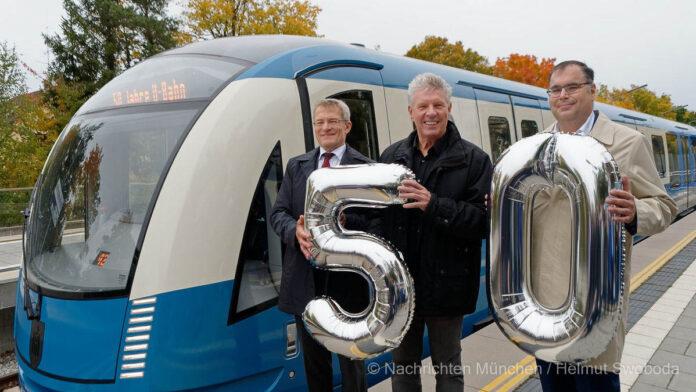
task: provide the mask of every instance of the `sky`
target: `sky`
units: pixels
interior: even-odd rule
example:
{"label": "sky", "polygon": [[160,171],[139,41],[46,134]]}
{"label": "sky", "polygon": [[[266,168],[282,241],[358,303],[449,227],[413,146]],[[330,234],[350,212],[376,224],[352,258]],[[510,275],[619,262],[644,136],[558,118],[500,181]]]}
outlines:
{"label": "sky", "polygon": [[[573,59],[584,61],[595,70],[595,81],[612,87],[629,89],[631,85],[648,84],[647,88],[659,94],[670,94],[674,105],[687,105],[688,109],[696,112],[696,0],[584,0],[580,1],[548,0],[309,0],[322,8],[318,21],[318,33],[331,40],[362,43],[367,47],[402,55],[429,35],[446,37],[451,42],[461,41],[465,46],[488,58],[492,65],[496,59],[514,53],[535,55],[539,58],[555,57],[558,61]],[[40,33],[55,34],[59,29],[60,19],[63,13],[61,0],[0,0],[0,40],[15,47],[23,61],[40,73],[45,70],[50,57]],[[27,81],[31,90],[40,87],[40,80],[28,74]],[[179,11],[182,0],[172,0],[172,12]]]}

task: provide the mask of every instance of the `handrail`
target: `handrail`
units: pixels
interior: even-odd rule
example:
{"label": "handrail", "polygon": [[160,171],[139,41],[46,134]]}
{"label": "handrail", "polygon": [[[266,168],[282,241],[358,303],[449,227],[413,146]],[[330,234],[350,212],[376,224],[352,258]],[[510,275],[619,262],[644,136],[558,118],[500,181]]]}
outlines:
{"label": "handrail", "polygon": [[21,266],[21,264],[15,264],[17,265],[12,265],[8,266],[0,267],[0,273],[12,271],[17,270],[19,270]]}
{"label": "handrail", "polygon": [[18,188],[0,188],[0,192],[5,192],[22,191],[30,191],[34,189],[31,187],[20,187]]}

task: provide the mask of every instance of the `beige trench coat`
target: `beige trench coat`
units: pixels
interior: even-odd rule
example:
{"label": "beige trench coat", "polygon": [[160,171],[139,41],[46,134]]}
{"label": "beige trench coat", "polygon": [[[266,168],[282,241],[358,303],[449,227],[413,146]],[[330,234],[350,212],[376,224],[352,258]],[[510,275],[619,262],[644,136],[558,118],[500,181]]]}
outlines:
{"label": "beige trench coat", "polygon": [[[635,197],[636,210],[638,219],[637,235],[650,235],[663,231],[669,225],[676,215],[676,204],[667,194],[655,168],[649,140],[637,131],[613,122],[601,113],[597,112],[599,116],[589,134],[607,148],[617,162],[620,172],[628,177],[630,190]],[[562,305],[569,292],[570,250],[570,239],[571,233],[569,200],[562,190],[555,188],[538,195],[535,204],[533,230],[532,288],[538,300],[545,306],[556,308]],[[622,321],[614,338],[603,353],[595,359],[584,364],[590,366],[612,372],[619,372],[621,357],[626,329],[626,317],[628,306],[628,292],[622,314]],[[625,290],[629,289],[631,251],[632,245],[629,240],[626,251],[626,269],[624,277]],[[543,132],[552,132],[554,125]]]}

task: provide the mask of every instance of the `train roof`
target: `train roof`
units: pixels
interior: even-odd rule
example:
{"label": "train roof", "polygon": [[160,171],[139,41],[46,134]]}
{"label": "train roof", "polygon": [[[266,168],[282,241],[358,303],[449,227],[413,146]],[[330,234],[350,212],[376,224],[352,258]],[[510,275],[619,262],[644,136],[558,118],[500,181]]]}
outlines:
{"label": "train roof", "polygon": [[254,63],[258,63],[279,54],[305,47],[323,45],[349,46],[343,43],[314,37],[283,35],[250,35],[248,36],[231,37],[200,41],[181,47],[169,50],[158,55],[159,56],[188,54],[192,54],[229,57]]}
{"label": "train roof", "polygon": [[[474,89],[479,88],[487,91],[508,94],[518,98],[537,99],[541,109],[549,109],[548,97],[545,90],[541,88],[448,66],[365,48],[357,45],[344,43],[323,38],[285,35],[257,35],[225,38],[197,42],[162,53],[158,56],[189,54],[197,54],[228,57],[249,62],[250,67],[237,79],[256,78],[262,77],[294,79],[328,67],[339,65],[364,67],[381,70],[382,84],[386,87],[406,89],[410,81],[418,74],[425,72],[435,73],[443,77],[453,88],[453,95],[457,97],[475,99]],[[595,101],[595,107],[615,121],[631,125],[635,124],[652,128],[666,129],[678,133],[696,134],[696,128],[685,124],[638,112],[601,103]],[[365,80],[350,80],[351,75],[346,75],[347,81],[371,83]],[[482,98],[486,100],[495,100],[494,94]]]}

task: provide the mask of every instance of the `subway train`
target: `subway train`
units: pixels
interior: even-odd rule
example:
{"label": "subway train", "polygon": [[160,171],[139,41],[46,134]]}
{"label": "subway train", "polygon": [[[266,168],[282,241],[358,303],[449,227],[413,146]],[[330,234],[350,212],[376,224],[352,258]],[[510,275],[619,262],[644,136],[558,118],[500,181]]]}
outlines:
{"label": "subway train", "polygon": [[[80,108],[57,140],[36,183],[27,214],[23,262],[17,290],[14,330],[21,388],[26,391],[247,390],[301,391],[307,389],[294,317],[277,310],[283,246],[268,221],[288,159],[312,149],[317,144],[312,130],[312,106],[320,99],[332,97],[344,100],[352,110],[349,143],[373,160],[390,144],[404,137],[413,129],[407,110],[407,84],[421,72],[437,72],[453,86],[452,117],[463,137],[488,151],[493,161],[511,144],[552,124],[547,93],[542,89],[471,72],[319,38],[284,36],[248,36],[199,42],[161,53],[127,70],[107,84]],[[665,187],[683,212],[696,205],[696,129],[674,122],[598,103],[595,107],[616,121],[638,130],[652,141],[653,157]],[[462,338],[490,321],[485,282],[485,243],[480,272],[481,283],[476,312],[465,317]],[[389,376],[389,352],[367,361],[370,386]],[[341,390],[340,372],[334,357],[334,388]]]}

